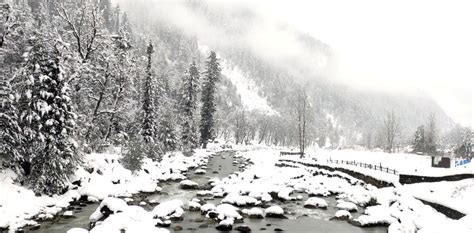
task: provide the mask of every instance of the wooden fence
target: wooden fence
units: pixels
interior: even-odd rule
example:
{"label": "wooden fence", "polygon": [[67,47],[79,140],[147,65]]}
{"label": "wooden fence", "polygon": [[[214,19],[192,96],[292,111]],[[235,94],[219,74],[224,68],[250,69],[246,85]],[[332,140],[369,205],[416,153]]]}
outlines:
{"label": "wooden fence", "polygon": [[304,153],[298,152],[289,152],[281,151],[280,154],[280,156],[285,155],[300,155],[300,156]]}
{"label": "wooden fence", "polygon": [[397,170],[386,167],[383,167],[381,163],[377,165],[378,164],[370,164],[366,163],[358,162],[354,160],[353,161],[341,160],[336,160],[328,159],[327,161],[328,163],[339,164],[344,164],[348,165],[357,166],[364,168],[381,171],[386,173],[391,174],[399,175],[399,173]]}

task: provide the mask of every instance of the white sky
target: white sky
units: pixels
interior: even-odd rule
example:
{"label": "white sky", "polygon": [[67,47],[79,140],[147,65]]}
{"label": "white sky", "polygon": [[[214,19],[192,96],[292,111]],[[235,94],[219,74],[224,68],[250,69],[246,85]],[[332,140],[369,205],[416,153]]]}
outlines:
{"label": "white sky", "polygon": [[338,81],[366,88],[378,88],[382,87],[386,90],[414,90],[426,93],[433,97],[455,121],[465,126],[474,126],[473,110],[474,106],[473,82],[474,78],[474,1],[458,1],[454,0],[438,1],[410,1],[406,0],[400,1],[365,0],[361,1],[349,0],[345,1],[341,0],[322,1],[316,0],[276,0],[268,1],[262,0],[257,3],[261,12],[268,16],[291,24],[325,42],[335,50],[339,62],[334,74]]}

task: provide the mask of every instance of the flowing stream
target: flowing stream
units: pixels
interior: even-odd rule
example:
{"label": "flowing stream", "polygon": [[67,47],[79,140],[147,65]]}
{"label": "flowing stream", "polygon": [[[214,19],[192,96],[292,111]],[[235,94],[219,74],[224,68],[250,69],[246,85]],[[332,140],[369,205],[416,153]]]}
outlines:
{"label": "flowing stream", "polygon": [[[257,219],[251,219],[245,218],[244,223],[234,224],[234,228],[240,225],[248,225],[252,230],[252,232],[272,232],[278,228],[288,232],[293,232],[356,233],[378,233],[387,232],[387,227],[374,227],[362,228],[356,227],[344,221],[329,221],[328,219],[333,216],[337,210],[335,207],[336,201],[335,197],[324,197],[329,205],[328,210],[316,209],[308,209],[303,207],[304,201],[298,201],[278,202],[277,204],[286,210],[289,210],[288,219],[275,219],[271,218]],[[193,168],[188,173],[188,178],[200,184],[207,184],[208,180],[215,177],[222,178],[240,170],[240,166],[244,161],[240,158],[234,158],[235,151],[223,151],[209,158],[209,162],[206,169],[207,173],[203,175],[195,175]],[[75,217],[66,219],[61,217],[57,218],[53,221],[42,222],[40,228],[36,229],[26,229],[26,232],[49,233],[63,233],[72,228],[77,227],[88,229],[89,225],[89,217],[95,210],[99,204],[88,204],[82,207],[76,206],[74,213]],[[143,194],[135,196],[134,199],[143,199],[149,202],[161,202],[173,199],[180,199],[185,202],[195,197],[197,190],[183,190],[179,188],[179,182],[161,182],[160,185],[163,189],[161,193],[144,196]],[[182,228],[181,232],[219,232],[214,228],[218,225],[209,221],[198,212],[193,212],[187,211],[183,216],[183,221],[173,222],[170,228],[170,232],[174,232],[176,228]],[[217,205],[223,199],[219,198],[205,200]],[[359,209],[358,213],[354,213],[353,217],[359,216],[363,211],[363,209]],[[154,206],[148,205],[143,207],[148,210],[152,210]],[[308,196],[302,194],[305,201]],[[240,162],[236,164],[232,163],[235,160]]]}

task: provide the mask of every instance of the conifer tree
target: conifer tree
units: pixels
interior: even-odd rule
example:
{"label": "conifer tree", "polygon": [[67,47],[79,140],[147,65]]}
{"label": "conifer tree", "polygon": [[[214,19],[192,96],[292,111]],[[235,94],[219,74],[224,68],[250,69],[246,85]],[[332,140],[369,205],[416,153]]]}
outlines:
{"label": "conifer tree", "polygon": [[183,153],[184,155],[188,156],[192,155],[193,151],[196,147],[198,143],[197,132],[195,118],[195,113],[197,109],[197,97],[199,90],[199,72],[194,61],[191,65],[188,71],[183,80],[180,96],[181,118],[182,122],[181,123],[182,130],[181,135],[181,141]]}
{"label": "conifer tree", "polygon": [[175,122],[173,121],[175,112],[174,110],[175,102],[173,98],[171,98],[171,89],[168,81],[166,76],[161,76],[161,82],[162,90],[159,96],[160,112],[158,132],[158,140],[162,148],[163,152],[167,152],[175,150],[177,146],[177,137],[175,127]]}
{"label": "conifer tree", "polygon": [[221,75],[220,72],[221,70],[219,62],[214,51],[211,52],[206,63],[206,69],[204,77],[202,94],[201,98],[202,104],[201,114],[200,131],[201,139],[200,137],[200,142],[203,148],[206,148],[208,141],[212,139],[215,135],[214,130],[214,123],[215,125],[214,115],[216,111],[216,105],[215,101],[216,89],[217,89],[216,85],[219,80]]}
{"label": "conifer tree", "polygon": [[424,126],[422,125],[418,127],[415,133],[413,144],[413,148],[415,153],[421,153],[425,151],[425,137]]}
{"label": "conifer tree", "polygon": [[155,139],[156,126],[155,123],[155,108],[153,99],[154,95],[153,90],[154,90],[152,68],[152,55],[154,51],[153,45],[150,40],[147,50],[147,56],[148,62],[147,60],[146,75],[144,85],[143,101],[142,108],[143,115],[142,126],[142,131],[141,133],[146,143],[153,143]]}
{"label": "conifer tree", "polygon": [[18,123],[18,110],[14,104],[14,98],[12,94],[11,86],[9,80],[2,78],[0,81],[0,128],[2,129],[0,132],[0,161],[6,161],[7,163],[12,165],[16,172],[20,173],[19,167],[19,163],[21,158],[22,151],[23,137],[20,127]]}
{"label": "conifer tree", "polygon": [[76,148],[76,144],[73,138],[75,123],[75,117],[70,100],[68,83],[64,76],[60,55],[57,45],[52,46],[49,40],[52,36],[39,34],[31,39],[31,48],[23,76],[27,81],[24,95],[22,101],[26,105],[21,115],[23,131],[27,137],[27,152],[30,156],[31,170],[28,181],[35,192],[49,195],[61,193],[67,185],[68,177],[73,174],[79,159]]}

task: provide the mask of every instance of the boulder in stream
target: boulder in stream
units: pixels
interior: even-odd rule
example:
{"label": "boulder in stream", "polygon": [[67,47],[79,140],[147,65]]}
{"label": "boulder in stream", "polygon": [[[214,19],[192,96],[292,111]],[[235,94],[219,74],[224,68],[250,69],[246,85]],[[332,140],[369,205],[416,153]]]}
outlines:
{"label": "boulder in stream", "polygon": [[304,202],[304,207],[306,208],[310,208],[315,209],[313,208],[327,209],[328,205],[326,201],[324,199],[316,197],[309,197],[305,203]]}
{"label": "boulder in stream", "polygon": [[265,210],[265,217],[276,218],[287,219],[286,215],[285,217],[284,214],[284,210],[279,206],[276,205],[269,207],[266,209]]}
{"label": "boulder in stream", "polygon": [[198,189],[199,185],[199,184],[193,181],[189,180],[184,180],[180,182],[180,188],[182,189],[186,189],[190,190],[194,189]]}

